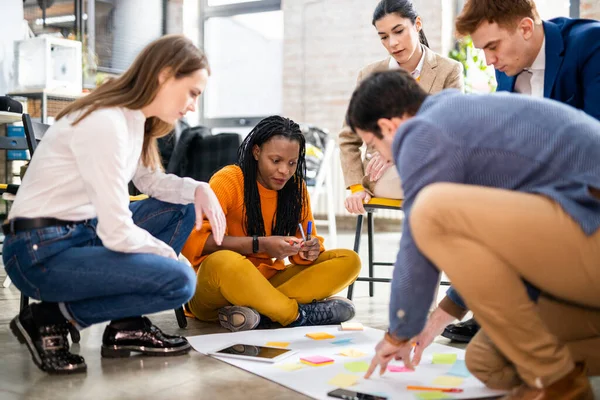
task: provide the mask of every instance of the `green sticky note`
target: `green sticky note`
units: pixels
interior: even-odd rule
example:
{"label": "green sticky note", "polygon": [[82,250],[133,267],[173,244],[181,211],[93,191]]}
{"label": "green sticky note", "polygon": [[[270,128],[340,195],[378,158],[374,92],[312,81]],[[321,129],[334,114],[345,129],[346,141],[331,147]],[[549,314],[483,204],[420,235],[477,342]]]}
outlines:
{"label": "green sticky note", "polygon": [[457,359],[457,355],[454,353],[443,354],[439,353],[434,353],[433,355],[433,359],[432,363],[435,364],[449,364],[451,365],[455,363]]}
{"label": "green sticky note", "polygon": [[453,398],[445,393],[437,391],[422,391],[424,392],[415,393],[416,398],[419,399],[426,400],[445,399],[449,399]]}
{"label": "green sticky note", "polygon": [[370,364],[365,361],[358,361],[354,362],[348,362],[344,364],[344,366],[348,371],[353,372],[364,372],[368,371],[369,365]]}

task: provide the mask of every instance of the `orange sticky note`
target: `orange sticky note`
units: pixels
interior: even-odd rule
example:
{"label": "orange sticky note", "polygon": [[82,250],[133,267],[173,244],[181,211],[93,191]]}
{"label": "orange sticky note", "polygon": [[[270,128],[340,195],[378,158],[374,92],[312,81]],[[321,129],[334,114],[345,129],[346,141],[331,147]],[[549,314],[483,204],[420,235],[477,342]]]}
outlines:
{"label": "orange sticky note", "polygon": [[286,348],[288,347],[290,343],[288,342],[278,342],[272,341],[274,342],[268,342],[267,341],[266,346],[273,347]]}
{"label": "orange sticky note", "polygon": [[305,335],[305,336],[310,338],[314,340],[321,340],[332,339],[336,337],[332,335],[325,332],[316,332],[314,333],[309,333]]}

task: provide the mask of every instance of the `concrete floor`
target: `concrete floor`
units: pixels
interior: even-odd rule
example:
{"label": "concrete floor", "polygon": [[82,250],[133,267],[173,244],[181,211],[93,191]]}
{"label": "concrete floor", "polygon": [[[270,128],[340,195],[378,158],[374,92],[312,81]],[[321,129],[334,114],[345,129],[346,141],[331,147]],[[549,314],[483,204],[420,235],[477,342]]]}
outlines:
{"label": "concrete floor", "polygon": [[[0,288],[0,400],[23,399],[141,399],[148,400],[171,399],[241,399],[272,398],[280,400],[308,398],[282,386],[193,351],[187,356],[169,358],[135,357],[124,359],[102,359],[99,352],[104,323],[82,331],[81,343],[73,345],[74,351],[84,356],[88,366],[88,373],[72,376],[50,376],[40,371],[33,363],[25,346],[20,345],[10,332],[8,324],[18,311],[19,303],[19,291],[13,286],[7,289]],[[389,284],[382,283],[376,284],[375,297],[369,298],[368,293],[368,283],[359,282],[355,287],[356,320],[373,328],[387,329],[387,310],[389,295]],[[152,321],[168,333],[174,333],[188,336],[224,332],[220,326],[189,319],[187,330],[179,330],[173,311],[168,311],[151,316]],[[376,242],[378,261],[393,261],[398,247],[398,234],[379,233]],[[338,247],[352,248],[353,238],[350,234],[338,235]],[[377,276],[391,276],[391,267],[377,267]],[[593,378],[596,396],[600,399],[600,378]],[[365,239],[361,248],[361,256],[366,259]],[[4,270],[0,268],[0,281],[4,280]],[[446,339],[439,337],[437,342],[448,343]]]}

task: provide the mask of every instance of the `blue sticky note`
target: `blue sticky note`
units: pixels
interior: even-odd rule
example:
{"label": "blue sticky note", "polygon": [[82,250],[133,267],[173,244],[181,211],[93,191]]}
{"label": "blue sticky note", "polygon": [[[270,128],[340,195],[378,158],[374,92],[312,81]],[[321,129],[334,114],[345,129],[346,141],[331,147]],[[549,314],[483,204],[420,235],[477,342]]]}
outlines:
{"label": "blue sticky note", "polygon": [[332,344],[337,345],[344,345],[348,344],[352,342],[352,338],[348,338],[346,339],[341,339],[331,342]]}
{"label": "blue sticky note", "polygon": [[452,366],[450,370],[445,374],[460,377],[466,378],[471,376],[471,374],[468,370],[467,368],[464,360],[457,360]]}

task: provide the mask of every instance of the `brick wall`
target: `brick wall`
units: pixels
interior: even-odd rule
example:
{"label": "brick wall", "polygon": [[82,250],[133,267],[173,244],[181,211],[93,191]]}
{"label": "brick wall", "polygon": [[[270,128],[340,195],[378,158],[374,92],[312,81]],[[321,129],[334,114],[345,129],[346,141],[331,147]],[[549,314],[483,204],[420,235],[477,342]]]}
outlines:
{"label": "brick wall", "polygon": [[299,122],[308,122],[335,132],[340,128],[349,97],[353,89],[358,71],[368,63],[384,58],[386,54],[370,22],[372,13],[377,0],[283,0],[282,6],[284,12],[283,114]]}
{"label": "brick wall", "polygon": [[[310,123],[329,130],[331,136],[337,139],[350,96],[355,86],[358,71],[367,64],[388,57],[371,22],[373,11],[379,0],[282,0],[284,15],[283,107],[283,114],[299,122]],[[452,40],[452,19],[455,7],[455,0],[415,0],[415,5],[421,13],[429,43],[433,50],[446,53]],[[343,205],[345,194],[339,159],[337,155],[333,158],[334,200],[337,215],[347,215]],[[316,214],[324,214],[326,209],[323,195],[314,208]],[[398,218],[397,212],[384,217]]]}
{"label": "brick wall", "polygon": [[[315,124],[337,134],[342,122],[349,98],[355,85],[358,71],[367,64],[384,58],[388,55],[380,42],[375,30],[371,23],[372,13],[379,0],[282,0],[282,7],[284,14],[284,31],[283,114],[295,120]],[[415,0],[415,4],[423,19],[425,31],[432,49],[445,54],[449,49],[452,38],[451,32],[454,1],[444,0]]]}
{"label": "brick wall", "polygon": [[581,0],[580,10],[580,14],[581,18],[584,18],[600,20],[600,0]]}

